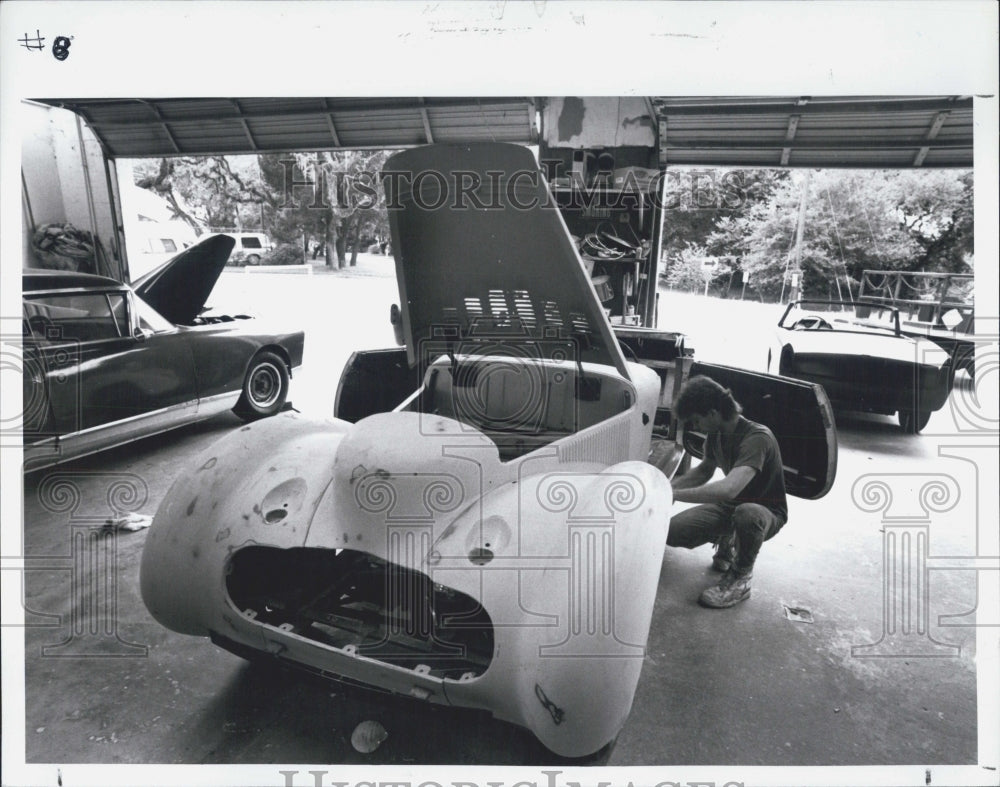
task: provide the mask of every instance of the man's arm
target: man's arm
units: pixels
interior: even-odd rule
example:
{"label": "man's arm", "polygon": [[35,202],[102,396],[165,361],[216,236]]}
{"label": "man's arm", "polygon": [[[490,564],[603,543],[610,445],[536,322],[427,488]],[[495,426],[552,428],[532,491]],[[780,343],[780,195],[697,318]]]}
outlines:
{"label": "man's arm", "polygon": [[754,477],[757,471],[751,467],[743,465],[734,468],[724,478],[692,487],[674,487],[674,501],[702,504],[709,503],[722,503],[731,502],[747,485]]}
{"label": "man's arm", "polygon": [[675,492],[680,489],[687,489],[703,485],[709,481],[714,474],[717,467],[716,462],[705,456],[697,466],[683,475],[674,477],[671,481],[672,488]]}

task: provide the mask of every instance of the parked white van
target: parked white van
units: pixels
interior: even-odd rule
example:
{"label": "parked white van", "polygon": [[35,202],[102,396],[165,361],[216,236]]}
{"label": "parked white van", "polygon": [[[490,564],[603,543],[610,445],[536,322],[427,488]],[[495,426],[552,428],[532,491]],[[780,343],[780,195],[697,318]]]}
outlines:
{"label": "parked white van", "polygon": [[264,233],[225,232],[236,240],[236,244],[229,258],[229,265],[259,265],[263,255],[272,250],[275,246]]}

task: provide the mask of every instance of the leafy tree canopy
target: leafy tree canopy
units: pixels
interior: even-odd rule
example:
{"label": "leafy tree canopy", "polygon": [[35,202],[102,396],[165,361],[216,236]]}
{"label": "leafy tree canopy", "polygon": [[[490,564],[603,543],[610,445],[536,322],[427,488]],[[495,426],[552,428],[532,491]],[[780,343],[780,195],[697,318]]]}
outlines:
{"label": "leafy tree canopy", "polygon": [[[728,262],[722,269],[731,281],[734,270],[749,278],[757,296],[777,299],[781,293],[789,270],[802,269],[802,294],[817,297],[848,297],[856,291],[864,269],[967,272],[973,265],[973,173],[950,170],[902,171],[823,170],[786,172],[747,170],[740,173],[746,198],[730,206],[721,202],[698,211],[668,210],[665,217],[664,246],[666,261],[665,281],[672,286],[690,286],[693,251]],[[725,171],[716,171],[715,182],[724,182]],[[800,211],[802,216],[802,237],[798,237]]]}
{"label": "leafy tree canopy", "polygon": [[333,152],[166,158],[135,162],[134,169],[136,185],[152,190],[164,198],[178,216],[200,230],[261,230],[279,242],[300,244],[305,252],[320,244],[330,265],[335,258],[343,268],[349,244],[354,247],[351,264],[355,262],[359,243],[388,238],[388,221],[379,173],[388,155],[388,151],[339,151]]}

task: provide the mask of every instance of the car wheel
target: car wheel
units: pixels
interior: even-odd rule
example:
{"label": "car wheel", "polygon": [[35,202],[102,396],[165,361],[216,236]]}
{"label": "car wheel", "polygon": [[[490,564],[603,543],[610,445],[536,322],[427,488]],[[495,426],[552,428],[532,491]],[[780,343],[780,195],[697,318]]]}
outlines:
{"label": "car wheel", "polygon": [[786,344],[782,348],[779,359],[779,363],[777,373],[783,376],[794,376],[795,355],[794,350],[790,344]]}
{"label": "car wheel", "polygon": [[900,410],[897,415],[901,429],[908,434],[916,434],[926,427],[931,415],[931,411],[922,410],[918,411],[908,410]]}
{"label": "car wheel", "polygon": [[251,254],[246,257],[246,265],[258,265],[260,262],[260,256],[256,254]]}
{"label": "car wheel", "polygon": [[970,349],[962,353],[957,357],[956,357],[954,365],[957,372],[958,369],[965,369],[970,378],[974,380],[975,376],[975,363],[974,352]]}
{"label": "car wheel", "polygon": [[289,384],[289,373],[283,360],[275,353],[263,350],[252,359],[245,377],[240,398],[233,411],[246,422],[270,416],[280,411],[286,400]]}

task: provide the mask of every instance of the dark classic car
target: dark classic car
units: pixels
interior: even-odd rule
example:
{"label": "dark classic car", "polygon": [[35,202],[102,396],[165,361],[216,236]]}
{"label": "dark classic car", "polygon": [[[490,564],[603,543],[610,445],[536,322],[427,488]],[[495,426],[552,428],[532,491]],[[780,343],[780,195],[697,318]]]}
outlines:
{"label": "dark classic car", "polygon": [[[233,432],[195,458],[163,499],[148,534],[141,565],[141,593],[151,615],[171,630],[204,637],[245,658],[270,660],[434,703],[481,709],[528,729],[559,756],[585,757],[613,741],[628,717],[639,678],[661,570],[673,495],[668,477],[683,452],[676,444],[651,453],[654,427],[668,418],[674,383],[692,367],[673,336],[629,335],[631,357],[653,344],[663,352],[656,369],[626,357],[531,151],[515,145],[428,146],[399,153],[387,162],[385,179],[400,300],[392,318],[406,347],[354,354],[342,377],[334,420],[312,420],[289,412]],[[807,463],[790,447],[788,469],[806,496],[822,497],[834,479],[836,439],[820,386],[705,365],[756,387],[743,389],[809,452]],[[651,463],[652,454],[669,457],[667,474]]]}
{"label": "dark classic car", "polygon": [[232,237],[218,235],[209,237],[128,286],[113,279],[75,272],[32,269],[23,270],[23,426],[26,469],[33,469],[72,459],[231,409],[246,422],[274,414],[285,406],[292,369],[301,365],[304,340],[303,331],[272,332],[247,316],[208,316],[202,311],[234,244]]}
{"label": "dark classic car", "polygon": [[[901,331],[898,309],[864,306],[865,319],[856,318],[853,302],[802,300],[789,303],[777,326],[774,345],[768,350],[768,371],[821,384],[835,408],[888,415],[897,414],[901,428],[908,433],[917,433],[925,427],[932,413],[943,407],[950,392],[954,373],[952,356],[929,339],[906,335]],[[827,311],[804,311],[806,305]]]}

